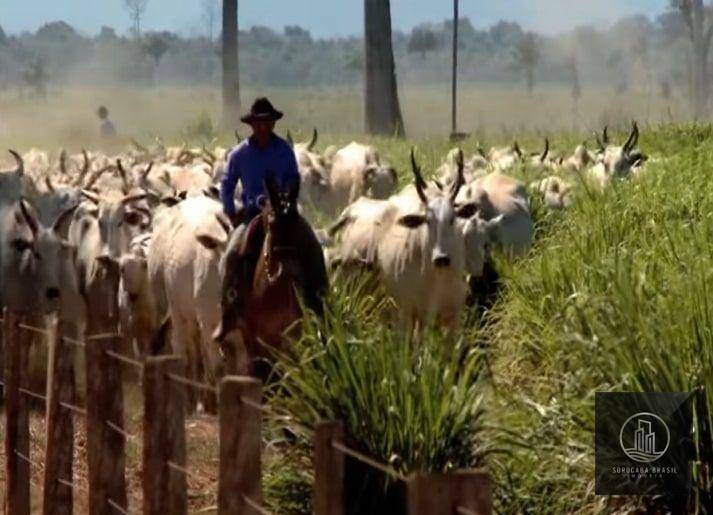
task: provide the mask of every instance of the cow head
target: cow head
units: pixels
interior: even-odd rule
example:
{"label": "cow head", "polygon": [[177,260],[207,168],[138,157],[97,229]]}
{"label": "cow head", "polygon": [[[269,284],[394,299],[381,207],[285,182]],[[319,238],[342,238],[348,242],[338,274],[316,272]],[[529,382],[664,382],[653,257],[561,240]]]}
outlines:
{"label": "cow head", "polygon": [[489,220],[482,218],[476,207],[470,206],[458,209],[462,214],[464,209],[475,209],[475,213],[462,224],[462,230],[465,241],[466,257],[466,270],[472,277],[479,277],[483,275],[484,266],[490,252],[491,247],[497,242],[497,232],[503,220],[503,215],[501,214]]}
{"label": "cow head", "polygon": [[414,149],[411,153],[411,161],[416,190],[425,212],[411,213],[402,216],[397,219],[397,224],[412,230],[416,230],[426,227],[430,244],[430,260],[433,266],[438,269],[451,267],[457,258],[462,258],[462,253],[458,250],[460,236],[456,221],[455,199],[464,182],[463,170],[464,166],[463,155],[460,151],[457,159],[458,173],[457,179],[448,190],[439,189],[439,193],[430,197],[426,194],[427,185],[415,160]]}
{"label": "cow head", "polygon": [[[119,200],[103,198],[90,191],[82,190],[83,196],[89,200],[93,205],[83,211],[95,220],[99,233],[101,244],[101,249],[97,257],[118,259],[128,248],[131,240],[146,223],[146,220],[151,220],[151,212],[145,207],[138,204],[147,198],[147,193],[125,196]],[[84,223],[91,225],[91,219],[87,219]]]}
{"label": "cow head", "polygon": [[22,310],[36,309],[43,313],[56,312],[59,308],[63,290],[76,287],[76,279],[73,273],[76,249],[63,238],[76,206],[65,211],[58,216],[49,228],[41,224],[34,210],[25,199],[21,199],[16,206],[5,229],[5,243],[3,247],[3,275],[6,279],[4,286],[5,305]]}
{"label": "cow head", "polygon": [[396,188],[398,180],[396,171],[393,167],[374,163],[369,165],[364,172],[364,195],[376,199],[385,199],[391,196],[394,192]]}
{"label": "cow head", "polygon": [[135,247],[129,252],[121,256],[119,260],[120,272],[120,292],[126,295],[130,304],[134,304],[139,298],[141,293],[148,284],[148,267],[146,254],[141,247]]}
{"label": "cow head", "polygon": [[639,137],[639,131],[637,123],[633,122],[632,131],[623,146],[609,146],[605,148],[601,157],[601,162],[604,164],[607,174],[614,177],[624,177],[628,176],[635,165],[639,165],[647,159],[647,156],[636,149]]}

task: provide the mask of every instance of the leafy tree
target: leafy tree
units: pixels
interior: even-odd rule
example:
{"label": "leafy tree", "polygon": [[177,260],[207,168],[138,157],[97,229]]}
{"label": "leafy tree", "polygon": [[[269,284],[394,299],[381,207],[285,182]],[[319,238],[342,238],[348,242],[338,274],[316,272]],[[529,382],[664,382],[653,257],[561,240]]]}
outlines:
{"label": "leafy tree", "polygon": [[408,48],[408,53],[420,53],[423,59],[425,57],[427,52],[438,50],[440,46],[439,41],[436,35],[432,30],[423,28],[415,28],[413,31],[409,41]]}
{"label": "leafy tree", "polygon": [[533,93],[535,81],[534,75],[535,70],[540,59],[540,52],[535,34],[531,32],[527,32],[520,40],[517,46],[514,54],[517,65],[524,75],[526,83],[526,87],[529,94]]}
{"label": "leafy tree", "polygon": [[79,37],[78,33],[70,25],[63,21],[54,21],[56,22],[51,22],[44,25],[37,30],[36,37],[45,40],[57,43],[62,43],[70,41]]}
{"label": "leafy tree", "polygon": [[160,60],[170,47],[169,41],[173,38],[170,33],[153,33],[145,37],[142,44],[142,48],[143,52],[154,60],[154,64],[158,66]]}
{"label": "leafy tree", "polygon": [[49,81],[49,74],[44,60],[38,57],[39,58],[34,59],[22,75],[24,83],[30,88],[37,97],[46,97],[47,85]]}
{"label": "leafy tree", "polygon": [[129,16],[133,24],[132,31],[135,37],[139,37],[141,33],[141,21],[148,5],[149,0],[124,0],[124,5],[129,14]]}
{"label": "leafy tree", "polygon": [[708,60],[713,34],[713,8],[704,5],[703,0],[670,0],[670,7],[680,13],[685,21],[692,46],[693,61],[692,74],[693,107],[696,115],[704,113],[707,108],[709,94],[710,80],[708,68]]}

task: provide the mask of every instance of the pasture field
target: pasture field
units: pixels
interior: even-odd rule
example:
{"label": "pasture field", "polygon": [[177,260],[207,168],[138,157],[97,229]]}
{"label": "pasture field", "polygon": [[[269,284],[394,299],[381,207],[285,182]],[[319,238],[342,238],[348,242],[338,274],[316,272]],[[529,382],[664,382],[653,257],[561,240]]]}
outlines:
{"label": "pasture field", "polygon": [[[535,198],[536,245],[527,256],[511,264],[495,256],[503,287],[494,308],[482,319],[469,311],[452,350],[437,327],[426,331],[417,343],[398,335],[390,325],[391,302],[365,280],[334,276],[325,323],[308,322],[294,355],[282,362],[286,377],[266,394],[271,405],[290,416],[269,421],[264,439],[274,451],[267,466],[266,503],[278,513],[309,513],[310,453],[308,430],[320,419],[339,417],[363,450],[405,472],[418,468],[445,470],[467,466],[485,466],[494,474],[497,511],[504,513],[607,513],[641,509],[699,512],[712,488],[701,469],[695,470],[696,494],[687,508],[674,499],[612,498],[594,496],[594,391],[687,391],[699,387],[713,390],[713,131],[710,126],[665,124],[668,109],[659,106],[645,118],[639,148],[653,158],[641,178],[615,184],[601,194],[580,187],[570,210],[548,213]],[[0,97],[0,147],[47,148],[95,146],[94,104],[110,103],[121,131],[147,143],[158,133],[168,142],[202,143],[218,137],[218,143],[229,144],[234,136],[214,129],[216,96],[194,91],[129,95],[126,91],[95,93],[65,92],[48,103]],[[463,128],[479,134],[460,143],[468,155],[479,146],[510,142],[514,133],[527,150],[541,149],[541,131],[551,136],[554,152],[570,152],[603,119],[617,125],[646,110],[644,105],[619,99],[621,110],[606,111],[592,99],[587,121],[572,125],[554,91],[541,103],[513,90],[496,98],[495,92],[464,92]],[[425,173],[435,169],[452,145],[442,135],[449,124],[438,91],[406,91],[402,92],[407,128],[415,139],[355,138],[373,142],[398,171],[402,185],[411,180],[407,154],[414,144]],[[268,91],[278,107],[290,113],[281,130],[291,127],[306,140],[312,125],[322,130],[317,149],[348,142],[361,128],[360,96],[356,90],[337,93]],[[188,463],[198,466],[200,479],[189,485],[197,496],[213,488],[217,430],[189,418],[189,439],[200,443],[189,450]],[[697,452],[706,457],[713,447],[710,428],[713,403],[711,396],[697,411]],[[392,493],[381,476],[364,479],[369,500],[388,499]],[[208,494],[192,501],[192,509],[211,504],[215,499]],[[517,174],[526,182],[538,178],[521,169]],[[282,427],[286,425],[298,436],[286,439]],[[83,103],[90,106],[85,114],[76,114]],[[467,101],[479,98],[480,111]]]}

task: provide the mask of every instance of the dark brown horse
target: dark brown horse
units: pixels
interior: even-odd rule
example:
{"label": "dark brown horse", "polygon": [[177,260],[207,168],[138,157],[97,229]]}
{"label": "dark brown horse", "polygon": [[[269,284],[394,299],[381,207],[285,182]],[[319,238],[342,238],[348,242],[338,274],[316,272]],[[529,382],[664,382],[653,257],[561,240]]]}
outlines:
{"label": "dark brown horse", "polygon": [[286,191],[280,191],[272,177],[264,181],[269,201],[259,216],[252,220],[245,231],[237,229],[221,262],[222,281],[222,321],[215,338],[222,343],[237,328],[241,333],[250,365],[250,373],[265,380],[270,368],[264,365],[274,357],[274,352],[285,352],[288,339],[298,333],[302,316],[302,305],[320,315],[323,311],[323,300],[328,288],[328,279],[322,250],[318,240],[309,224],[299,213],[297,208],[298,186],[291,187]]}

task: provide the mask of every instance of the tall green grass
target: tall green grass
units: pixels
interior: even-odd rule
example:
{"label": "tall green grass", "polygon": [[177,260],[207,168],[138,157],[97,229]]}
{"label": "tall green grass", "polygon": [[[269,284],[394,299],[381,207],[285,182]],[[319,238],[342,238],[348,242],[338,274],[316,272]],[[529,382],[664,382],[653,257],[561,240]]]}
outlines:
{"label": "tall green grass", "polygon": [[[541,234],[529,259],[504,269],[506,292],[492,315],[491,335],[498,420],[518,434],[527,444],[502,465],[500,503],[504,511],[560,512],[602,510],[609,501],[593,496],[593,408],[595,391],[689,391],[702,386],[710,393],[713,386],[713,303],[709,293],[713,274],[713,199],[710,127],[664,127],[647,133],[640,145],[649,153],[668,158],[651,164],[642,179],[619,183],[602,194],[579,197],[572,210]],[[709,429],[712,397],[697,406],[697,446],[699,455],[709,456],[713,443]],[[696,512],[710,487],[699,482],[691,507]],[[672,500],[660,499],[662,507]],[[703,481],[702,473],[694,479]]]}
{"label": "tall green grass", "polygon": [[[337,278],[333,285],[324,319],[320,322],[313,318],[306,320],[302,339],[295,344],[292,355],[281,361],[278,367],[282,377],[271,403],[290,416],[301,426],[313,429],[322,421],[342,420],[350,446],[389,465],[404,475],[416,470],[445,471],[484,465],[487,456],[496,450],[496,444],[486,420],[485,390],[483,353],[462,336],[452,349],[443,340],[443,334],[435,329],[425,330],[418,339],[408,338],[385,321],[385,314],[393,311],[389,300],[374,287],[368,276],[364,278]],[[349,480],[359,494],[350,504],[353,513],[378,513],[398,486],[368,467]]]}

